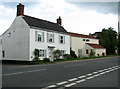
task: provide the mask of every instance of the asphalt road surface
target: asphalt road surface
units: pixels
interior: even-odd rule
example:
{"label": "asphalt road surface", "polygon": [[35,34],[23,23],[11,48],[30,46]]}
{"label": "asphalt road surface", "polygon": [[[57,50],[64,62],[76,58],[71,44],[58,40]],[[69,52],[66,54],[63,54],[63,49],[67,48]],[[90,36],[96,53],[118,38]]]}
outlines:
{"label": "asphalt road surface", "polygon": [[[87,87],[102,87],[107,87],[111,88],[110,87],[115,89],[115,87],[119,87],[119,81],[118,77],[119,73],[118,72],[120,68],[120,66],[118,63],[118,62],[120,59],[120,57],[113,57],[111,58],[103,58],[93,59],[81,61],[77,61],[58,63],[51,64],[33,65],[3,65],[2,68],[2,77],[2,87],[30,87],[37,87],[40,89],[49,89],[53,88],[56,89],[60,89],[76,87],[86,87],[86,88],[87,89]],[[105,88],[107,89],[109,88]]]}

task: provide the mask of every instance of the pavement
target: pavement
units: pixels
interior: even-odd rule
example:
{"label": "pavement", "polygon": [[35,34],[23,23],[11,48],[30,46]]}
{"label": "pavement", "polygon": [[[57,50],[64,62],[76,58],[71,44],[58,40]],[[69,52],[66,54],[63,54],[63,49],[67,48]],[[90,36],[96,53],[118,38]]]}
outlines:
{"label": "pavement", "polygon": [[65,62],[59,63],[50,64],[34,65],[12,65],[2,65],[2,75],[1,74],[0,76],[2,76],[2,84],[3,89],[5,87],[9,89],[13,88],[14,87],[21,87],[26,89],[29,88],[34,89],[32,88],[45,89],[52,89],[50,88],[59,89],[69,88],[67,89],[75,88],[79,88],[77,87],[84,89],[90,88],[90,89],[94,87],[109,89],[118,89],[119,85],[118,72],[120,68],[119,63],[120,57],[113,57],[109,58],[102,58],[90,60],[80,61]]}

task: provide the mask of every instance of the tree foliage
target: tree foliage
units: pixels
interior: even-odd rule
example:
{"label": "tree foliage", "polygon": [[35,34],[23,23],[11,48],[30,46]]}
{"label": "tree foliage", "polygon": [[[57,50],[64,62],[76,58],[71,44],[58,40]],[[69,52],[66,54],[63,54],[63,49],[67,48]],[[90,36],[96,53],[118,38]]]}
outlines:
{"label": "tree foliage", "polygon": [[96,32],[93,34],[92,35],[97,37],[99,40],[100,45],[104,47],[105,49],[106,47],[106,53],[107,55],[111,54],[115,54],[115,50],[117,46],[117,32],[111,27],[107,28],[109,29],[105,29],[105,28],[101,31],[103,32]]}

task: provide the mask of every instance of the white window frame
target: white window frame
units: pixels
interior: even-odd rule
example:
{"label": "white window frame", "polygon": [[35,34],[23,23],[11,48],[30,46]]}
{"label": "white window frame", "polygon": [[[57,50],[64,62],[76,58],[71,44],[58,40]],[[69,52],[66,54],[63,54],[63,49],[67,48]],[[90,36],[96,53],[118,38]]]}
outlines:
{"label": "white window frame", "polygon": [[[59,43],[61,44],[65,44],[65,36],[61,35],[59,35]],[[61,37],[62,37],[62,38],[61,39]]]}
{"label": "white window frame", "polygon": [[46,50],[42,49],[40,49],[39,52],[39,57],[46,57]]}
{"label": "white window frame", "polygon": [[54,34],[52,33],[47,33],[47,41],[50,43],[54,43]]}
{"label": "white window frame", "polygon": [[44,32],[35,31],[35,41],[40,42],[44,42]]}

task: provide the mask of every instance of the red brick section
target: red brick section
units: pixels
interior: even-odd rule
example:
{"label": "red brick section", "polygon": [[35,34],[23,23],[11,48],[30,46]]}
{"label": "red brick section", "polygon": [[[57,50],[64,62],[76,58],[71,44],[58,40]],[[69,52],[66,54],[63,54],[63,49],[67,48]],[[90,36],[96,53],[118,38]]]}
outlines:
{"label": "red brick section", "polygon": [[60,16],[59,17],[57,20],[57,24],[62,25],[62,20]]}
{"label": "red brick section", "polygon": [[20,2],[18,6],[17,4],[17,16],[24,15],[24,4],[23,6]]}
{"label": "red brick section", "polygon": [[85,38],[97,39],[97,38],[92,36],[81,34],[69,32],[70,35],[73,36]]}
{"label": "red brick section", "polygon": [[88,45],[92,47],[92,48],[99,49],[103,49],[105,48],[97,44],[95,44],[85,43]]}

